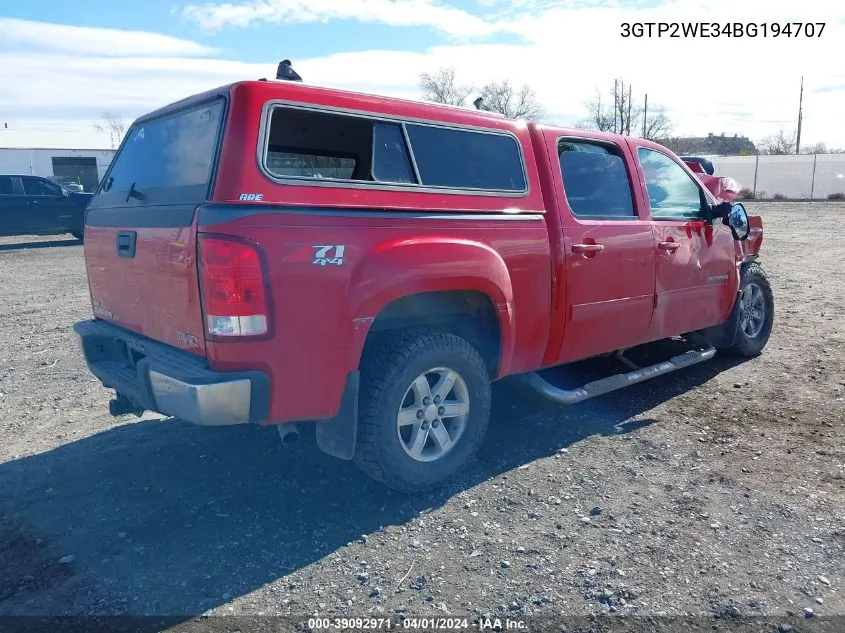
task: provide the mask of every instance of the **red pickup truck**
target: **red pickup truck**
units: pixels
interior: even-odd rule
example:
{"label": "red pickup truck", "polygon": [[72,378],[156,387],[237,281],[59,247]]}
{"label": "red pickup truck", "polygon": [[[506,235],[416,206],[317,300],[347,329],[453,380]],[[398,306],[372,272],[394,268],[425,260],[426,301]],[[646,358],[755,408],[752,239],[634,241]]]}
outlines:
{"label": "red pickup truck", "polygon": [[[393,488],[412,492],[436,486],[458,471],[482,442],[491,408],[491,382],[512,375],[558,403],[576,402],[706,360],[720,349],[745,355],[759,354],[769,338],[773,316],[772,292],[757,260],[762,238],[761,219],[715,197],[679,158],[658,144],[634,138],[515,121],[481,111],[318,88],[290,81],[243,81],[182,100],[138,119],[132,126],[87,210],[84,247],[94,318],[74,324],[90,371],[116,393],[109,406],[113,416],[150,410],[203,425],[250,424],[277,425],[283,438],[307,421],[314,424],[319,449],[342,459],[354,459],[367,474]],[[614,353],[625,369],[571,389],[556,384],[549,368]],[[677,336],[685,350],[643,367],[633,364],[625,350]]]}

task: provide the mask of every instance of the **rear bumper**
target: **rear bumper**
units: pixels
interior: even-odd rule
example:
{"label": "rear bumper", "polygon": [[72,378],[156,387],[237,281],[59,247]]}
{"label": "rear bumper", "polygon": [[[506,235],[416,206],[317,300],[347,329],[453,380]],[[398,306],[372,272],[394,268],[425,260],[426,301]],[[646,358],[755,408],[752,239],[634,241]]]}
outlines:
{"label": "rear bumper", "polygon": [[233,372],[214,372],[208,366],[205,359],[138,335],[101,320],[89,320],[75,323],[73,328],[79,339],[83,354],[90,370],[104,385],[131,401],[137,409],[149,410],[202,425],[214,426],[262,422],[268,418],[270,385],[269,377],[261,371]]}

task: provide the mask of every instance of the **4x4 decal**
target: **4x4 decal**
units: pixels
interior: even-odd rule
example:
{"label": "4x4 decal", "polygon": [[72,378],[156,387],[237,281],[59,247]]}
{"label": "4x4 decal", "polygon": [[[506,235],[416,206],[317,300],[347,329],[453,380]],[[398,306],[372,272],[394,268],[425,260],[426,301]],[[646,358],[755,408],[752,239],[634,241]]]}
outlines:
{"label": "4x4 decal", "polygon": [[323,266],[330,264],[341,266],[343,263],[343,258],[345,249],[345,245],[315,245],[311,248],[315,250],[313,264]]}

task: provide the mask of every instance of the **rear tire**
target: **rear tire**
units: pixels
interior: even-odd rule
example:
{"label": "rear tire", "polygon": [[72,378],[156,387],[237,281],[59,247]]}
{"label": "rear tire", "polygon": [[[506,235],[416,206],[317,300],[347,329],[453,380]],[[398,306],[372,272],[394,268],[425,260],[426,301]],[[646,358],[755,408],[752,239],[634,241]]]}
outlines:
{"label": "rear tire", "polygon": [[417,492],[438,487],[463,468],[480,446],[488,426],[491,404],[491,388],[488,370],[479,352],[464,339],[449,333],[416,330],[389,334],[366,350],[361,366],[358,432],[355,461],[363,472],[388,487],[405,492]]}
{"label": "rear tire", "polygon": [[768,279],[759,264],[751,263],[743,266],[740,273],[739,306],[739,316],[734,344],[726,350],[729,354],[751,357],[759,355],[769,340],[773,324],[774,312],[773,294]]}

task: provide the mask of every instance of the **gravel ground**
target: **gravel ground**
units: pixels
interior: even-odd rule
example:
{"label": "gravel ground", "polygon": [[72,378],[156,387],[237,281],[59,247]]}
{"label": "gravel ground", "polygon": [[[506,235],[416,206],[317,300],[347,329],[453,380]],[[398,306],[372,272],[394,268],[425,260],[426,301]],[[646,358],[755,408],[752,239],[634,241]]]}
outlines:
{"label": "gravel ground", "polygon": [[108,395],[84,367],[70,327],[91,314],[81,246],[71,239],[0,238],[0,276],[3,280],[0,354],[0,614],[309,614],[391,616],[397,613],[443,615],[619,614],[766,615],[845,615],[845,283],[842,271],[845,204],[750,204],[748,210],[765,216],[763,263],[773,283],[777,310],[773,336],[763,356],[743,363],[723,358],[568,409],[528,397],[504,382],[496,386],[492,427],[479,457],[464,474],[439,493],[410,498],[383,490],[348,464],[321,454],[308,436],[295,448],[282,448],[275,430],[241,427],[206,429],[152,415],[112,419],[107,412]]}

